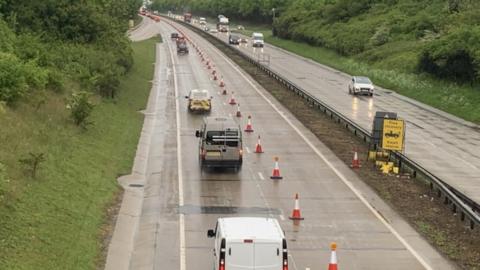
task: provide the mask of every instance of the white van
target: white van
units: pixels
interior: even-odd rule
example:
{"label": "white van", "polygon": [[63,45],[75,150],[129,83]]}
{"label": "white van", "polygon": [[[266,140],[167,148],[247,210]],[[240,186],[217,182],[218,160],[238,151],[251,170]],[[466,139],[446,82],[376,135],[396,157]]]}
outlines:
{"label": "white van", "polygon": [[255,47],[264,47],[264,37],[262,33],[258,33],[254,32],[251,39],[252,41],[252,46]]}
{"label": "white van", "polygon": [[208,230],[208,237],[215,239],[213,254],[214,260],[214,270],[288,270],[288,255],[286,239],[282,230],[277,220],[272,218],[254,217],[232,217],[230,218],[219,218],[217,222],[215,230]]}

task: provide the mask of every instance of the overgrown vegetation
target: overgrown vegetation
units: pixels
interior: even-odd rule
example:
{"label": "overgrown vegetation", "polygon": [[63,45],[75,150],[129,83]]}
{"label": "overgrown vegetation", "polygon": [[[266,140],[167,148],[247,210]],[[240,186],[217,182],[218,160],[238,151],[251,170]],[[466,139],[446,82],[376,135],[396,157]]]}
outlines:
{"label": "overgrown vegetation", "polygon": [[[144,116],[137,112],[144,108],[151,85],[154,66],[150,64],[154,58],[156,40],[151,40],[133,44],[134,58],[135,63],[128,74],[120,79],[119,90],[115,101],[103,100],[97,96],[94,100],[96,105],[89,118],[95,125],[89,126],[88,130],[78,129],[70,119],[70,111],[65,109],[66,93],[46,92],[44,104],[37,110],[30,99],[20,102],[12,109],[7,107],[0,114],[0,207],[0,269],[50,269],[103,269],[100,255],[103,241],[101,228],[105,221],[106,209],[118,192],[117,176],[130,172]],[[32,177],[32,170],[36,163],[37,168],[34,181]],[[19,162],[20,158],[26,162]]]}
{"label": "overgrown vegetation", "polygon": [[52,90],[58,92],[64,90],[66,83],[70,81],[76,82],[81,90],[96,92],[105,97],[114,97],[119,84],[119,79],[132,67],[132,58],[130,44],[124,34],[128,26],[128,19],[133,19],[136,15],[137,9],[141,4],[141,0],[70,1],[66,0],[24,1],[5,0],[0,2],[0,80],[0,100],[11,106],[20,100],[24,100],[44,89]]}
{"label": "overgrown vegetation", "polygon": [[73,1],[65,0],[23,1],[0,0],[0,208],[0,269],[93,269],[97,267],[102,242],[100,229],[104,223],[106,208],[118,191],[117,175],[129,172],[143,118],[137,111],[144,106],[149,90],[153,67],[150,63],[154,56],[154,40],[133,44],[125,37],[129,19],[133,19],[143,1],[133,0]]}

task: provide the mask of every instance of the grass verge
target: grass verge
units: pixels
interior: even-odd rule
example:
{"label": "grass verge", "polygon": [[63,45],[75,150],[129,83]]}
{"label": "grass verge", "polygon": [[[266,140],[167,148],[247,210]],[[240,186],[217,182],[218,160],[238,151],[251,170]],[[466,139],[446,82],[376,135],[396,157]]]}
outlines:
{"label": "grass verge", "polygon": [[[118,97],[113,101],[97,100],[91,119],[94,124],[85,131],[74,126],[69,119],[68,112],[65,108],[65,98],[69,93],[59,94],[45,93],[45,99],[39,107],[34,104],[21,104],[12,109],[4,109],[0,114],[0,141],[6,142],[1,144],[0,159],[3,168],[0,174],[0,269],[95,269],[98,263],[102,245],[102,228],[107,222],[107,209],[118,196],[120,189],[116,182],[117,175],[129,173],[143,121],[143,116],[136,112],[145,106],[149,91],[154,66],[152,64],[155,52],[155,39],[133,44],[135,63],[130,73],[122,80]],[[18,160],[32,153],[44,153],[46,160],[40,167],[37,177],[33,179],[27,175]]]}
{"label": "grass verge", "polygon": [[[480,230],[471,230],[460,221],[442,201],[437,198],[435,194],[424,181],[420,179],[407,177],[398,177],[394,175],[384,175],[366,160],[366,155],[361,155],[361,161],[364,166],[356,172],[360,179],[366,183],[386,202],[428,241],[445,256],[456,263],[463,269],[480,270]],[[268,91],[291,112],[343,161],[347,164],[351,164],[352,149],[357,149],[361,153],[367,153],[368,147],[360,138],[348,131],[342,126],[333,121],[325,114],[314,108],[302,98],[286,88],[276,80],[261,72],[254,66],[241,57],[236,51],[222,42],[217,41],[209,35],[201,31],[193,29],[208,40],[227,55]]]}
{"label": "grass verge", "polygon": [[[273,45],[341,71],[349,74],[362,75],[370,77],[376,85],[393,90],[400,94],[414,99],[469,121],[480,124],[480,90],[480,86],[460,85],[451,82],[439,80],[429,76],[420,74],[408,73],[401,70],[380,68],[377,66],[389,66],[394,67],[396,63],[384,63],[379,58],[377,63],[368,63],[359,59],[344,57],[331,50],[320,47],[310,45],[305,43],[273,37],[271,30],[268,26],[263,26],[247,25],[245,30],[237,31],[248,36],[253,32],[262,32],[265,37],[265,41]],[[233,25],[232,29],[236,29]]]}

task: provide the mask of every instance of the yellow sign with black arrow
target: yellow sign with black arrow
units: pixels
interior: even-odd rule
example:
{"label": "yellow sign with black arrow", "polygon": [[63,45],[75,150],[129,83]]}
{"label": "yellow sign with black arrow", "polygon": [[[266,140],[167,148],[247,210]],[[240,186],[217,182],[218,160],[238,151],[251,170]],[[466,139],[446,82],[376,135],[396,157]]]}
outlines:
{"label": "yellow sign with black arrow", "polygon": [[402,151],[403,149],[405,130],[405,124],[403,120],[384,119],[383,128],[382,148],[386,150]]}

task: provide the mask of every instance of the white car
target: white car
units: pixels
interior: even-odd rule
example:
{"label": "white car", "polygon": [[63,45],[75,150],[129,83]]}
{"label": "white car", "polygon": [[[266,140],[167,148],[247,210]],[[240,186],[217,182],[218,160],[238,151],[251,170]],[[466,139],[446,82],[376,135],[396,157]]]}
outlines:
{"label": "white car", "polygon": [[288,269],[288,256],[287,243],[283,232],[277,220],[273,218],[259,217],[231,217],[227,218],[219,218],[217,222],[215,230],[208,230],[208,237],[214,238],[214,246],[213,253],[214,262],[213,270],[232,269],[250,269],[277,270]]}
{"label": "white car", "polygon": [[365,94],[366,95],[373,96],[374,90],[374,86],[370,79],[368,77],[358,76],[353,76],[348,86],[349,94],[357,95],[361,94],[361,95]]}
{"label": "white car", "polygon": [[218,30],[213,28],[214,29],[210,29],[209,32],[212,33],[218,33]]}

